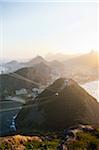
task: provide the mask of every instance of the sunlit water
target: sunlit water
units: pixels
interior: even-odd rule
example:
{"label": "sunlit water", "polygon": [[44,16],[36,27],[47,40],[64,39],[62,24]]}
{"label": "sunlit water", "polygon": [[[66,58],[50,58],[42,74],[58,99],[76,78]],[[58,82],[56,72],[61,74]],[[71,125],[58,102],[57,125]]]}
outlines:
{"label": "sunlit water", "polygon": [[99,103],[99,80],[95,81],[94,81],[84,84],[85,85],[81,85],[86,91],[98,100]]}

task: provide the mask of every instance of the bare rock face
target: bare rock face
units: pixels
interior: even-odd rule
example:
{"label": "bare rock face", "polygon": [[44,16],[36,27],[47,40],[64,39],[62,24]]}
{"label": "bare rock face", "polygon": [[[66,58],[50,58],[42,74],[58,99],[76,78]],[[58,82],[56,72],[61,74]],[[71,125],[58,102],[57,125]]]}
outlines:
{"label": "bare rock face", "polygon": [[65,128],[68,128],[74,125],[83,124],[99,124],[99,104],[96,100],[96,99],[91,96],[82,88],[74,81],[72,79],[68,79],[60,78],[47,88],[40,94],[38,98],[36,98],[34,102],[31,102],[27,103],[19,113],[16,119],[16,122],[17,130],[23,132],[27,132],[35,130],[33,129],[42,130],[61,130]]}

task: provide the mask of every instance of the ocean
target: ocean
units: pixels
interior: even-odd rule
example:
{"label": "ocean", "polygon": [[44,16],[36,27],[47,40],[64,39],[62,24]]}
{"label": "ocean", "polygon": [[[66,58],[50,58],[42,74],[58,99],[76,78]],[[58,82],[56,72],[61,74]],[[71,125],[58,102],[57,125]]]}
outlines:
{"label": "ocean", "polygon": [[88,82],[88,83],[81,85],[89,94],[96,98],[99,103],[99,80],[96,81]]}

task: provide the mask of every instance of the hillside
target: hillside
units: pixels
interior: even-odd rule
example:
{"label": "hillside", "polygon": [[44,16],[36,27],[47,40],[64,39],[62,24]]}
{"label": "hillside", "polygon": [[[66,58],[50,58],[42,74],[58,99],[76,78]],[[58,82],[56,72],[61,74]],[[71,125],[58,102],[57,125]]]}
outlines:
{"label": "hillside", "polygon": [[37,64],[33,67],[29,67],[23,68],[15,72],[17,74],[22,75],[22,76],[27,78],[31,80],[33,80],[39,83],[45,84],[50,78],[51,73],[51,69],[48,65],[43,62]]}
{"label": "hillside", "polygon": [[10,74],[6,74],[0,75],[0,98],[4,95],[5,97],[7,93],[8,96],[9,94],[14,95],[12,94],[16,92],[14,91],[22,88],[31,89],[33,89],[31,88],[36,87],[38,86],[30,81],[24,80],[23,78],[17,77],[19,76],[12,73]]}
{"label": "hillside", "polygon": [[[55,81],[55,82],[39,95],[39,97],[35,100],[35,104],[34,102],[31,102],[27,103],[25,108],[22,109],[18,115],[16,119],[16,124],[18,131],[22,132],[22,133],[26,132],[28,133],[33,131],[33,129],[42,130],[60,130],[65,128],[69,128],[71,126],[76,125],[81,123],[84,124],[99,124],[99,103],[83,89],[74,81],[71,79],[65,80],[67,79],[61,78]],[[29,107],[26,106],[31,106]]]}
{"label": "hillside", "polygon": [[0,84],[1,84],[0,88],[3,94],[5,90],[12,91],[12,92],[16,90],[17,89],[25,88],[28,89],[32,89],[33,87],[37,87],[41,85],[39,84],[46,84],[51,77],[50,74],[51,76],[51,71],[50,67],[45,64],[43,63],[44,62],[40,63],[36,65],[33,67],[29,67],[20,69],[15,72],[8,74],[4,74],[0,75]]}

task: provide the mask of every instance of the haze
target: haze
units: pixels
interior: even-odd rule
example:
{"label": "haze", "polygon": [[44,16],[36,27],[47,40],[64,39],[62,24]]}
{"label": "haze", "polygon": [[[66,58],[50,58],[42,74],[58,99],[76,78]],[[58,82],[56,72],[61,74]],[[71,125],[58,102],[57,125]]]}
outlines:
{"label": "haze", "polygon": [[99,49],[98,40],[98,4],[95,2],[79,2],[81,3],[75,2],[32,2],[12,2],[6,1],[8,2],[0,2],[1,14],[1,21],[0,25],[1,33],[0,39],[1,37],[1,57],[6,59],[7,58],[15,59],[20,58],[28,58],[39,54],[40,55],[44,56],[48,53],[74,53],[87,52],[91,50],[92,49],[98,50]]}

